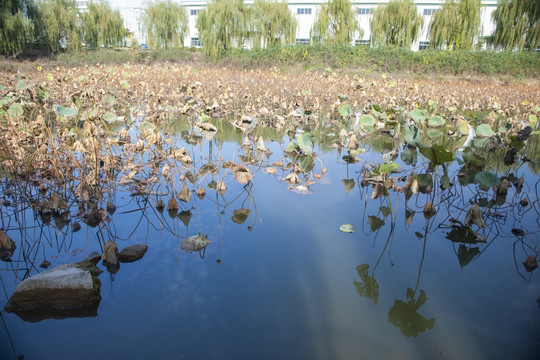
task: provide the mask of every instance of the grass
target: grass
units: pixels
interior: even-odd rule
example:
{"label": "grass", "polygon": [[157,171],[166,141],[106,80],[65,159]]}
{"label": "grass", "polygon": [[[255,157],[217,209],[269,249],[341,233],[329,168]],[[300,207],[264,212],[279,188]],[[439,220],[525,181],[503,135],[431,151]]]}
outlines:
{"label": "grass", "polygon": [[424,50],[415,52],[404,48],[394,47],[382,47],[374,48],[359,46],[280,46],[255,50],[244,50],[234,49],[227,52],[218,60],[207,59],[202,53],[202,49],[191,48],[159,50],[124,49],[120,50],[102,49],[49,55],[45,52],[23,55],[20,59],[52,63],[56,66],[73,66],[101,64],[170,62],[202,62],[245,67],[290,66],[300,66],[307,69],[320,68],[345,69],[356,69],[366,72],[382,72],[430,75],[445,74],[464,74],[494,76],[503,75],[518,78],[540,78],[540,54],[535,52],[453,51]]}
{"label": "grass", "polygon": [[380,47],[376,48],[343,46],[327,47],[290,46],[264,49],[253,51],[232,51],[224,55],[224,61],[239,61],[245,64],[256,65],[266,65],[274,63],[288,64],[299,63],[310,67],[353,68],[361,68],[368,71],[383,72],[392,72],[446,74],[506,75],[519,78],[540,77],[540,54],[533,52],[458,51],[449,51],[427,50],[415,52],[404,48],[394,47]]}

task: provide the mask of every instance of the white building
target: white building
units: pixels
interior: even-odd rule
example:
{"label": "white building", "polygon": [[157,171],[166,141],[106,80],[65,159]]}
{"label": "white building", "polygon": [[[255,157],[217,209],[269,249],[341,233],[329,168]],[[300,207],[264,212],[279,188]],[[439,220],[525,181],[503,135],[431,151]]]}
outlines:
{"label": "white building", "polygon": [[[310,32],[311,28],[316,19],[317,13],[321,5],[327,2],[327,0],[288,0],[290,10],[297,19],[296,43],[301,44],[309,44]],[[136,35],[140,42],[145,41],[139,29],[138,19],[144,7],[145,0],[108,0],[113,9],[119,9],[125,22],[125,26]],[[352,0],[352,6],[356,10],[359,23],[363,31],[362,39],[357,34],[354,41],[354,45],[370,45],[370,27],[369,23],[374,9],[379,5],[386,3],[390,0],[368,0],[356,1]],[[418,37],[417,42],[413,46],[413,50],[417,50],[427,48],[429,44],[428,27],[433,13],[442,7],[444,0],[415,0],[419,12],[424,18],[424,26]],[[206,6],[207,0],[172,0],[185,6],[189,19],[189,32],[185,40],[185,46],[201,46],[195,25],[198,12]],[[494,30],[494,25],[490,17],[497,5],[497,0],[481,0],[482,4],[482,37],[490,36]],[[246,4],[253,3],[253,0],[244,0]],[[88,1],[77,1],[82,5]]]}

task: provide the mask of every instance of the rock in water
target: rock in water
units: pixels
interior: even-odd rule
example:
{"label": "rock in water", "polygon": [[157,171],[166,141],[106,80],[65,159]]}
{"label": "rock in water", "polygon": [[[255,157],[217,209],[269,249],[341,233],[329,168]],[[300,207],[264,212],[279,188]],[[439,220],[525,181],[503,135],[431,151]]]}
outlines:
{"label": "rock in water", "polygon": [[16,247],[15,244],[7,234],[2,230],[0,230],[0,256],[1,260],[6,261],[8,261],[11,256],[13,256],[14,251]]}
{"label": "rock in water", "polygon": [[[100,299],[100,288],[101,284],[98,278],[92,275],[89,271],[78,268],[76,264],[66,264],[44,271],[21,282],[16,289],[5,309],[8,312],[14,312],[26,321],[39,321],[46,318],[62,318],[68,316],[95,316]],[[82,310],[78,314],[72,310]]]}
{"label": "rock in water", "polygon": [[101,255],[101,259],[106,263],[113,265],[116,265],[118,262],[118,248],[115,242],[111,240],[109,240],[105,245],[103,254]]}
{"label": "rock in water", "polygon": [[148,246],[143,244],[137,244],[129,246],[128,246],[121,251],[118,255],[118,259],[119,261],[124,263],[133,262],[138,260],[142,258],[146,252],[148,248]]}

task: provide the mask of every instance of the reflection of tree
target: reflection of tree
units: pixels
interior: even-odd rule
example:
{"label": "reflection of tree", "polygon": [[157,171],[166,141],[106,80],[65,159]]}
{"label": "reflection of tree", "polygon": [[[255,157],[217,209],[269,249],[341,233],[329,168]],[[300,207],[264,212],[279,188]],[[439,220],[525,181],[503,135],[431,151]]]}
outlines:
{"label": "reflection of tree", "polygon": [[435,318],[428,319],[418,313],[419,308],[427,302],[427,297],[424,291],[420,289],[420,293],[417,299],[415,297],[415,292],[412,288],[407,288],[406,297],[407,301],[395,300],[393,307],[389,310],[388,321],[399,327],[403,334],[408,337],[412,336],[416,337],[420,333],[428,329],[432,329],[435,322]]}

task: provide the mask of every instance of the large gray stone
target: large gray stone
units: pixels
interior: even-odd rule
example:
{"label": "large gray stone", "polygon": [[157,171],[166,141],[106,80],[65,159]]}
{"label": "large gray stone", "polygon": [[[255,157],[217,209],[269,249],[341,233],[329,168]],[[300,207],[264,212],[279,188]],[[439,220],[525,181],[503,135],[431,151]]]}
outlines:
{"label": "large gray stone", "polygon": [[65,310],[88,307],[99,303],[100,299],[100,288],[101,284],[98,278],[92,275],[90,271],[78,267],[78,264],[67,264],[56,267],[33,276],[21,282],[16,289],[5,309],[7,312],[14,312],[30,310],[40,308],[49,308],[57,310]]}

